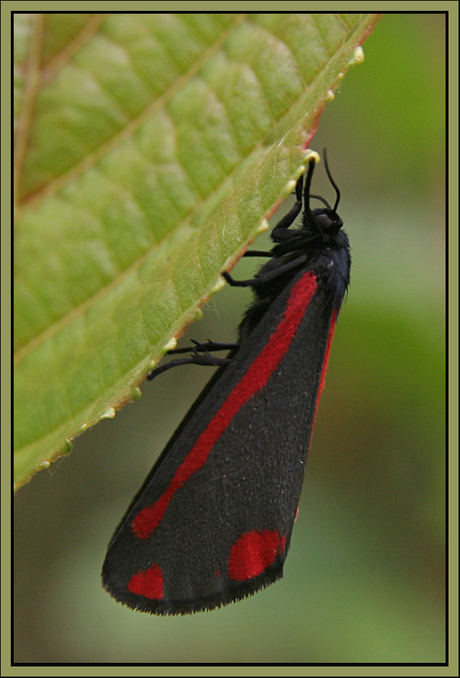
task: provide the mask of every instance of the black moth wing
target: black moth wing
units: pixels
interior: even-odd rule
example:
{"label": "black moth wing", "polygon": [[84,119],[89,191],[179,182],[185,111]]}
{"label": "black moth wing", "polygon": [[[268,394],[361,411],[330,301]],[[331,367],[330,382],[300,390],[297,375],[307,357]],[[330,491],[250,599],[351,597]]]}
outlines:
{"label": "black moth wing", "polygon": [[[318,288],[309,305],[286,355],[265,386],[252,396],[236,413],[213,447],[206,462],[176,491],[158,526],[148,539],[139,539],[133,534],[131,523],[140,510],[157,502],[166,491],[177,469],[184,463],[198,438],[216,416],[249,369],[279,324],[292,286],[306,274],[303,269],[282,292],[239,350],[231,364],[223,370],[204,398],[193,408],[184,425],[165,450],[115,534],[108,551],[103,571],[104,586],[117,599],[132,608],[159,614],[187,613],[217,607],[250,594],[280,578],[300,497],[321,375],[335,306],[328,275],[320,276]],[[244,533],[278,533],[285,541],[271,564],[256,576],[240,580],[231,579],[228,572],[231,550]],[[128,585],[134,574],[147,571],[153,564],[158,565],[163,575],[163,590],[160,600],[129,592]]]}
{"label": "black moth wing", "polygon": [[[178,428],[130,506],[113,537],[103,567],[103,584],[113,597],[131,608],[157,614],[184,614],[217,607],[251,594],[281,577],[302,488],[307,453],[334,326],[348,284],[350,264],[348,240],[336,211],[341,194],[325,168],[338,196],[333,208],[322,209],[311,211],[309,203],[314,161],[310,162],[303,192],[301,179],[296,186],[297,203],[272,231],[274,246],[268,261],[254,280],[237,283],[226,273],[228,282],[253,286],[255,300],[240,325],[240,347],[232,352],[230,364],[219,369]],[[301,228],[289,230],[301,207],[304,203]]]}

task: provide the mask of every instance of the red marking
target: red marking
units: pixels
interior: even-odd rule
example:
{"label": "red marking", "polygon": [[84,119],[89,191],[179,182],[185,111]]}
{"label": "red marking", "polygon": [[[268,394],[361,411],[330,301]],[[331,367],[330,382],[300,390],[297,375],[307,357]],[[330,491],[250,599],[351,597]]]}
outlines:
{"label": "red marking", "polygon": [[334,309],[332,314],[327,345],[322,368],[319,387],[316,401],[315,410],[313,421],[312,432],[313,434],[313,429],[316,418],[316,415],[321,395],[323,389],[325,384],[325,380],[328,364],[332,342],[334,332],[338,314],[336,309]]}
{"label": "red marking", "polygon": [[228,563],[228,574],[231,579],[239,581],[250,579],[257,576],[273,563],[275,559],[285,548],[286,538],[281,536],[277,531],[264,530],[259,532],[255,531],[245,533],[233,544]]}
{"label": "red marking", "polygon": [[131,527],[135,536],[143,539],[148,538],[159,525],[168,506],[174,495],[187,481],[195,473],[203,467],[214,445],[229,425],[235,415],[247,401],[253,395],[266,385],[270,377],[286,354],[317,288],[316,276],[309,270],[292,288],[282,318],[263,349],[251,365],[242,379],[236,386],[196,442],[181,465],[175,473],[168,487],[160,498],[153,504],[142,509],[133,520]]}
{"label": "red marking", "polygon": [[332,314],[327,346],[324,359],[319,388],[318,397],[321,395],[322,390],[324,386],[325,379],[329,358],[332,341],[336,323],[337,319],[337,311],[338,310],[334,309]]}
{"label": "red marking", "polygon": [[146,569],[132,576],[127,587],[130,592],[139,595],[141,595],[149,599],[162,599],[163,595],[163,574],[159,565],[155,564]]}

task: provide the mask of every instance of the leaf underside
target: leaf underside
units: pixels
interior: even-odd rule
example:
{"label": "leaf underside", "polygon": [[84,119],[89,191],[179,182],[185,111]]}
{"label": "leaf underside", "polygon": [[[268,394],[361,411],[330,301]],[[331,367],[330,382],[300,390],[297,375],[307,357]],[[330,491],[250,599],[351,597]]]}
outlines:
{"label": "leaf underside", "polygon": [[196,316],[200,305],[219,287],[220,273],[235,263],[258,232],[261,223],[289,193],[288,181],[298,176],[321,113],[350,65],[360,60],[359,47],[378,21],[376,14],[147,14],[19,14],[15,16],[15,137],[16,214],[15,237],[15,479],[18,487],[71,448],[71,439],[139,394],[137,387],[173,337],[177,337]]}

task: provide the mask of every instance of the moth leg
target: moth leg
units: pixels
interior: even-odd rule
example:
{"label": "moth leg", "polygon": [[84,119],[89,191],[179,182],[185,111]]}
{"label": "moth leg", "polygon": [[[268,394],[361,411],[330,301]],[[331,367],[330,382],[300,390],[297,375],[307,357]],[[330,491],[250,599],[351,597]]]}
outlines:
{"label": "moth leg", "polygon": [[243,255],[243,256],[250,257],[272,257],[273,253],[271,251],[251,250],[247,250]]}
{"label": "moth leg", "polygon": [[297,217],[300,213],[302,208],[302,194],[303,174],[298,180],[296,186],[295,193],[296,191],[296,201],[293,206],[286,215],[283,216],[273,229],[273,233],[289,228],[294,222]]}
{"label": "moth leg", "polygon": [[225,271],[221,274],[230,285],[236,287],[255,287],[271,280],[275,279],[281,275],[305,263],[307,259],[307,255],[302,255],[274,269],[271,271],[255,277],[251,279],[239,281],[235,280],[229,273]]}
{"label": "moth leg", "polygon": [[167,354],[175,354],[193,351],[193,355],[186,358],[181,358],[173,360],[155,369],[147,375],[147,380],[151,380],[155,378],[160,374],[174,367],[187,364],[194,364],[215,367],[230,364],[232,358],[221,358],[210,354],[209,351],[230,350],[234,350],[240,346],[235,343],[223,343],[207,341],[209,342],[201,344],[196,341],[194,347],[186,347],[172,350]]}
{"label": "moth leg", "polygon": [[209,340],[205,343],[201,343],[194,340],[192,340],[193,346],[179,348],[168,351],[166,355],[171,355],[175,354],[192,352],[202,352],[206,353],[215,351],[226,350],[231,350],[239,347],[238,343],[232,343],[214,342]]}

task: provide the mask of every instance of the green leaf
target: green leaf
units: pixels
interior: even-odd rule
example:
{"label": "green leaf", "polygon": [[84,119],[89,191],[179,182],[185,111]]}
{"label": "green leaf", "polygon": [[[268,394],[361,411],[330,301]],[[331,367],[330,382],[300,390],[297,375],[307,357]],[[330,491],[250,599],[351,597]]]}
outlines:
{"label": "green leaf", "polygon": [[260,224],[292,189],[288,181],[298,176],[321,113],[350,65],[360,61],[360,46],[378,20],[379,15],[293,14],[151,14],[15,14],[15,161],[16,195],[15,267],[15,476],[18,487],[69,449],[75,436],[141,393],[137,387],[173,339],[196,317],[201,304],[221,285],[221,270],[231,268],[260,230]]}

